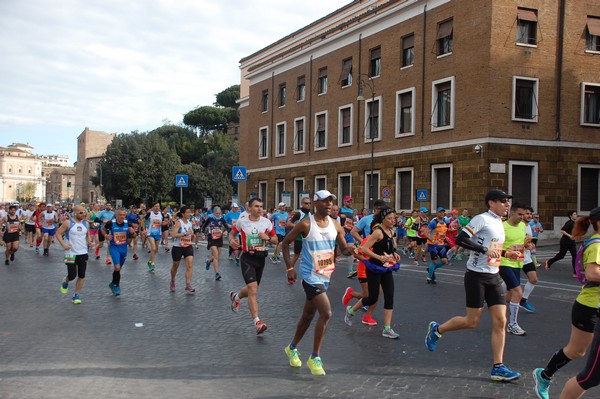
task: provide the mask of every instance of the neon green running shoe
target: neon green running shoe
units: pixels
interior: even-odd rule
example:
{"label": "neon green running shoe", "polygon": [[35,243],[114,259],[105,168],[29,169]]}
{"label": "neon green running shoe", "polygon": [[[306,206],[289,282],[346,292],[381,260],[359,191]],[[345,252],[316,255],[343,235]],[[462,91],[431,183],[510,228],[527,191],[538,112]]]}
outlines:
{"label": "neon green running shoe", "polygon": [[323,365],[320,357],[314,357],[310,356],[308,360],[307,365],[313,375],[326,375],[326,373],[324,369],[323,370]]}
{"label": "neon green running shoe", "polygon": [[289,344],[284,349],[286,354],[288,355],[289,361],[290,366],[298,368],[301,367],[302,363],[299,357],[300,354],[296,348],[292,349],[291,348]]}
{"label": "neon green running shoe", "polygon": [[78,294],[76,293],[75,293],[72,299],[72,302],[75,304],[81,304],[82,302]]}
{"label": "neon green running shoe", "polygon": [[63,280],[63,282],[61,284],[60,290],[63,295],[66,295],[68,291],[68,282],[65,280]]}

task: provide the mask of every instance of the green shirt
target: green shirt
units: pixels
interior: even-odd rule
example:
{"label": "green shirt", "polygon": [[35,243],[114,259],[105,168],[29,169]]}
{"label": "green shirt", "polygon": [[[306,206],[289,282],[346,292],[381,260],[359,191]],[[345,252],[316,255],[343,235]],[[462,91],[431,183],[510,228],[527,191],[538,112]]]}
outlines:
{"label": "green shirt", "polygon": [[415,223],[414,219],[411,217],[409,217],[406,219],[405,226],[408,238],[409,237],[416,237],[417,233],[417,232],[414,228],[413,224]]}
{"label": "green shirt", "polygon": [[[595,309],[599,306],[600,296],[600,285],[587,283],[582,289],[576,300],[581,304]],[[586,266],[593,263],[600,265],[600,243],[594,243],[585,248],[582,258],[582,266],[585,270]],[[600,238],[600,234],[594,234],[591,238]]]}
{"label": "green shirt", "polygon": [[504,251],[512,250],[521,252],[521,256],[517,262],[504,257],[501,258],[500,266],[506,266],[514,268],[523,268],[524,252],[524,245],[526,234],[526,227],[524,223],[520,222],[517,226],[512,226],[506,220],[503,224],[505,234],[505,240],[502,247]]}
{"label": "green shirt", "polygon": [[469,224],[471,220],[472,219],[468,216],[464,216],[460,215],[458,218],[459,224],[461,228],[463,228]]}

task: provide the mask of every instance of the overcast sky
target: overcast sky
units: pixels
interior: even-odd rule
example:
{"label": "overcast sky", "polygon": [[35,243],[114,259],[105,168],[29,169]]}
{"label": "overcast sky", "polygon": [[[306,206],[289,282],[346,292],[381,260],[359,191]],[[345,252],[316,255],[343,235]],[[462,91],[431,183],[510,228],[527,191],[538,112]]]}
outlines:
{"label": "overcast sky", "polygon": [[215,94],[240,81],[239,60],[347,4],[352,0],[174,0],[117,1],[113,0],[0,0],[0,146],[6,146],[14,142],[30,143],[36,154],[63,154],[69,156],[71,163],[76,161],[76,137],[87,127],[109,133],[151,130],[162,125],[164,118],[178,124],[186,112],[200,105],[212,105],[215,101]]}

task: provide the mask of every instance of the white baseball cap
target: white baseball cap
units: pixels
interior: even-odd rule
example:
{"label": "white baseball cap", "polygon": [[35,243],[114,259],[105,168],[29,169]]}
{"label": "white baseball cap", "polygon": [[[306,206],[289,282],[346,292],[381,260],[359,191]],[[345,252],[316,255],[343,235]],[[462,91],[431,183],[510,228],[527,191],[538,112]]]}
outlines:
{"label": "white baseball cap", "polygon": [[337,198],[337,197],[327,190],[320,190],[314,193],[314,201],[324,200],[330,197],[334,200],[338,199]]}
{"label": "white baseball cap", "polygon": [[284,202],[280,202],[278,205],[278,207],[285,206],[286,206],[288,205]]}

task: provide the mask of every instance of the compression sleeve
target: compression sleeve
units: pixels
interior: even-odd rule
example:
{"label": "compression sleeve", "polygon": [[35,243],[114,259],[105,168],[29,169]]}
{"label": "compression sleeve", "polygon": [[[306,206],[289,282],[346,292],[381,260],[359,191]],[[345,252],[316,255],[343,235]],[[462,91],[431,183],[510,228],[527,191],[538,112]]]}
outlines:
{"label": "compression sleeve", "polygon": [[484,248],[483,246],[476,243],[472,241],[468,234],[464,231],[461,231],[458,235],[456,239],[456,244],[468,250],[470,250],[475,251],[481,253],[485,253]]}

